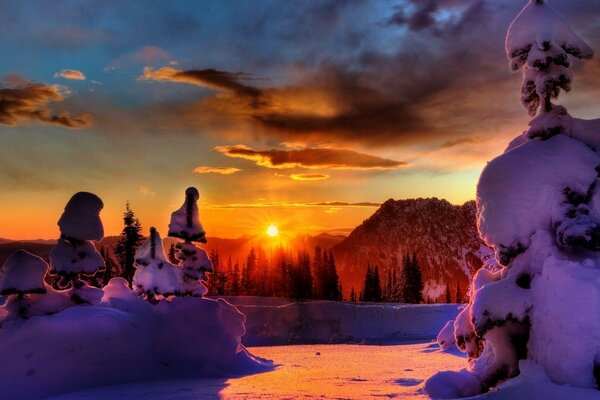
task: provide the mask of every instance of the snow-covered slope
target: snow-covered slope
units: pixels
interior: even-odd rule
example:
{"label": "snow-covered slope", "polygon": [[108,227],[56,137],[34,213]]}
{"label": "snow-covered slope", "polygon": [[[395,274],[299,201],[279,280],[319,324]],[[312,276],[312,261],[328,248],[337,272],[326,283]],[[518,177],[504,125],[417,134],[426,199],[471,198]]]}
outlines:
{"label": "snow-covered slope", "polygon": [[461,206],[455,206],[442,199],[432,198],[424,199],[420,198],[407,200],[388,200],[369,218],[359,226],[342,242],[332,248],[346,297],[353,286],[357,293],[362,287],[367,264],[378,265],[383,276],[393,264],[400,265],[403,254],[415,252],[422,270],[425,285],[424,296],[436,299],[444,294],[446,285],[449,284],[453,294],[457,283],[464,294],[474,273],[483,265],[482,259],[491,254],[491,250],[480,240],[475,223],[476,206],[473,200]]}
{"label": "snow-covered slope", "polygon": [[[460,306],[443,304],[429,305],[381,304],[322,301],[296,302],[291,301],[285,302],[276,298],[272,299],[248,297],[226,297],[227,301],[235,305],[246,317],[246,333],[241,342],[248,346],[256,346],[290,344],[368,343],[382,344],[399,343],[415,340],[433,340],[447,321],[456,318]],[[257,306],[255,299],[261,300]]]}

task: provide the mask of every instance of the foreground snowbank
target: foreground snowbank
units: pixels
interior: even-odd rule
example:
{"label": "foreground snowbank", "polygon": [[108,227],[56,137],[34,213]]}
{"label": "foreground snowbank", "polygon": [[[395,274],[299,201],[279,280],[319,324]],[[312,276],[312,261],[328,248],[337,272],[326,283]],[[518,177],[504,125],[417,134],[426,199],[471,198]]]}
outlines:
{"label": "foreground snowbank", "polygon": [[33,317],[27,320],[9,320],[3,323],[0,329],[0,398],[25,400],[44,398],[85,388],[146,380],[240,375],[264,371],[271,368],[271,363],[251,356],[241,345],[241,338],[244,334],[244,315],[226,301],[197,298],[176,298],[170,303],[163,301],[155,306],[138,297],[126,287],[122,279],[116,278],[104,289],[105,295],[98,306],[75,306],[53,315]]}
{"label": "foreground snowbank", "polygon": [[461,306],[454,304],[419,305],[397,304],[376,304],[321,301],[299,302],[284,301],[276,298],[272,299],[245,297],[226,297],[227,301],[233,303],[246,317],[246,334],[242,340],[245,345],[252,346],[291,344],[364,343],[400,343],[413,340],[433,340],[447,321],[456,318]]}
{"label": "foreground snowbank", "polygon": [[[534,399],[553,400],[598,400],[600,396],[597,390],[574,387],[567,385],[558,385],[552,382],[545,372],[543,368],[534,362],[523,360],[519,366],[521,372],[519,376],[507,381],[488,393],[466,398],[474,400],[530,400]],[[458,383],[461,378],[457,379],[461,372],[447,371],[434,376],[425,383],[425,391],[434,399],[455,399],[464,395],[465,382],[463,379],[461,385],[456,385],[453,391],[451,383]],[[470,374],[464,374],[462,378],[468,378]]]}

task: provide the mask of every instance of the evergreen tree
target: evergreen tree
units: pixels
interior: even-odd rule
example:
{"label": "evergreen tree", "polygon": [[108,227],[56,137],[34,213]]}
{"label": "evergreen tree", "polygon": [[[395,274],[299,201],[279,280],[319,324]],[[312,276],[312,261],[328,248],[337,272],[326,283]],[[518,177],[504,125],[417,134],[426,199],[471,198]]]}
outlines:
{"label": "evergreen tree", "polygon": [[403,259],[403,263],[402,274],[400,280],[401,291],[403,296],[402,301],[408,303],[418,304],[423,302],[423,298],[422,294],[423,286],[421,270],[415,252],[411,255],[413,256],[405,255]]}
{"label": "evergreen tree", "polygon": [[462,294],[460,289],[460,285],[458,282],[456,286],[455,297],[456,303],[460,303],[459,304],[464,302]]}
{"label": "evergreen tree", "polygon": [[134,261],[135,263],[135,252],[145,240],[144,236],[141,234],[142,228],[140,223],[130,206],[130,202],[126,202],[126,210],[123,215],[124,226],[114,250],[114,253],[119,263],[123,278],[124,278],[131,283],[135,272]]}
{"label": "evergreen tree", "polygon": [[[236,261],[231,278],[231,284],[230,295],[235,296],[237,296],[241,294],[240,282],[241,276],[240,278],[239,263],[240,262]],[[229,258],[229,263],[231,263],[231,258]]]}
{"label": "evergreen tree", "polygon": [[450,290],[449,284],[446,285],[445,296],[445,303],[449,304],[452,303],[451,295]]}

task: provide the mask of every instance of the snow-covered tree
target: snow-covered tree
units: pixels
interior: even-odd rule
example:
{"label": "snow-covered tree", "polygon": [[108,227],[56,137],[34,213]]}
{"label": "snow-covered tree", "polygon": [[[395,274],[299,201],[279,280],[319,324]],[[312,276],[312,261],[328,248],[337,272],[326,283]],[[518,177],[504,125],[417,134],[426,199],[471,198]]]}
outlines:
{"label": "snow-covered tree", "polygon": [[182,206],[177,210],[172,213],[169,228],[168,236],[182,239],[187,243],[195,242],[206,243],[207,241],[205,234],[206,234],[200,222],[197,202],[199,198],[199,193],[197,189],[192,186],[185,191],[185,200]]}
{"label": "snow-covered tree", "polygon": [[169,228],[169,236],[183,239],[184,243],[176,243],[174,257],[179,261],[178,264],[182,269],[181,279],[179,293],[183,295],[202,297],[208,292],[207,288],[201,281],[206,279],[206,274],[214,271],[212,263],[205,250],[195,246],[192,242],[206,243],[207,241],[205,232],[200,222],[197,202],[199,198],[199,194],[197,188],[189,187],[185,193],[185,200],[182,206],[177,210],[172,213]]}
{"label": "snow-covered tree", "polygon": [[9,297],[7,304],[12,315],[21,318],[27,318],[29,315],[30,299],[30,294],[42,294],[47,292],[44,278],[48,269],[48,264],[42,259],[24,250],[18,250],[11,255],[4,263],[0,269],[0,295],[8,295]]}
{"label": "snow-covered tree", "polygon": [[515,71],[521,69],[523,74],[523,82],[521,92],[521,101],[531,116],[547,114],[542,118],[545,124],[530,132],[530,136],[540,136],[547,137],[559,133],[562,128],[556,119],[565,114],[566,110],[561,107],[556,108],[550,100],[557,98],[561,89],[568,92],[571,88],[572,76],[570,69],[572,62],[572,58],[583,59],[590,59],[593,55],[592,49],[576,34],[572,31],[564,17],[547,4],[545,0],[530,0],[528,4],[515,19],[510,26],[506,38],[506,51],[510,61],[510,68]]}
{"label": "snow-covered tree", "polygon": [[167,297],[177,293],[179,289],[179,283],[178,275],[181,275],[181,269],[172,264],[168,261],[164,251],[160,235],[154,227],[150,227],[150,237],[137,249],[135,256],[135,261],[134,265],[136,269],[133,279],[133,286],[136,291],[147,299],[152,302],[156,300],[158,296]]}
{"label": "snow-covered tree", "polygon": [[568,26],[564,19],[543,0],[531,0],[510,26],[505,47],[513,69],[524,68],[524,103],[532,115],[539,113],[530,123],[530,129],[512,141],[505,152],[487,164],[482,173],[477,188],[477,216],[480,235],[494,249],[499,268],[479,270],[471,283],[469,304],[453,322],[457,346],[469,356],[469,370],[437,373],[426,383],[425,388],[432,397],[446,396],[455,397],[475,395],[519,374],[521,366],[539,365],[553,382],[591,388],[600,388],[600,181],[597,176],[600,163],[600,120],[583,120],[571,117],[564,108],[551,103],[561,89],[568,89],[571,79],[569,68],[572,58],[590,58],[593,52]]}
{"label": "snow-covered tree", "polygon": [[86,192],[77,192],[68,202],[63,213],[58,222],[61,234],[60,238],[50,253],[50,273],[55,275],[55,285],[60,288],[71,288],[70,297],[76,304],[94,304],[100,301],[102,297],[102,291],[92,287],[80,279],[83,275],[88,276],[94,275],[97,271],[105,268],[104,260],[93,244],[92,240],[101,240],[104,233],[99,214],[103,207],[101,199],[94,194]]}

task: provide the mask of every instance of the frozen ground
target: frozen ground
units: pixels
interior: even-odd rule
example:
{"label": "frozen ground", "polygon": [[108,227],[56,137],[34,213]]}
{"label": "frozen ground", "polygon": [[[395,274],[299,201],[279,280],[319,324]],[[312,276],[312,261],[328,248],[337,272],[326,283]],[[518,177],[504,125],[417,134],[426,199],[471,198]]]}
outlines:
{"label": "frozen ground", "polygon": [[270,372],[232,379],[214,379],[150,382],[101,388],[52,398],[52,400],[166,400],[231,399],[290,399],[294,398],[313,399],[363,399],[368,398],[427,399],[421,388],[424,380],[441,369],[456,370],[464,367],[465,359],[456,355],[438,352],[436,344],[421,343],[389,346],[357,345],[304,345],[257,347],[251,349],[253,354],[274,360],[279,366]]}

